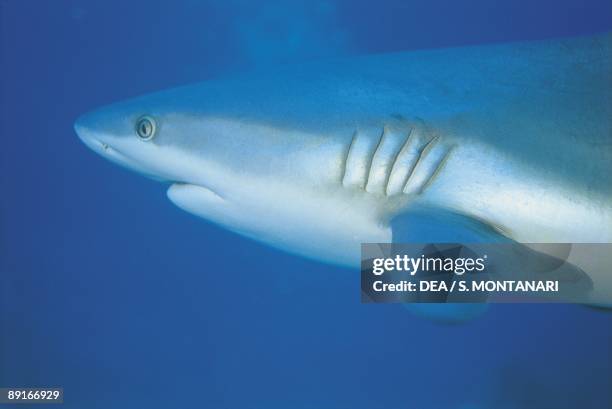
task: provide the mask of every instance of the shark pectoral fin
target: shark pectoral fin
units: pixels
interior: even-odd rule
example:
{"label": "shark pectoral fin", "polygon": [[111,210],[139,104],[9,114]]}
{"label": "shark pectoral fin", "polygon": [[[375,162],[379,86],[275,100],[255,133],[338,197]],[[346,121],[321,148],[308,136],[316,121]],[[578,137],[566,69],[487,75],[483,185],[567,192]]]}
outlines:
{"label": "shark pectoral fin", "polygon": [[[543,281],[550,280],[559,282],[559,291],[552,293],[529,294],[528,296],[542,296],[550,300],[563,301],[585,301],[592,288],[592,281],[586,273],[563,258],[567,252],[563,244],[529,245],[519,243],[504,235],[499,229],[473,217],[438,208],[416,207],[396,216],[391,222],[393,243],[460,243],[467,244],[481,256],[486,250],[488,257],[487,266],[484,273],[490,280],[528,280]],[[418,304],[406,304],[407,308],[418,315],[442,322],[462,322],[475,318],[485,311],[487,304],[455,303],[437,295],[432,296],[437,298]],[[473,278],[463,274],[462,279]],[[446,277],[451,280],[457,277]],[[478,279],[488,279],[483,276]]]}
{"label": "shark pectoral fin", "polygon": [[475,218],[445,209],[415,206],[391,220],[392,234],[392,242],[397,243],[480,243],[513,242],[507,238],[496,228]]}
{"label": "shark pectoral fin", "polygon": [[[469,243],[509,241],[494,228],[479,220],[443,209],[420,207],[416,207],[397,216],[391,221],[392,233],[392,239],[394,243]],[[439,299],[434,303],[428,302],[404,304],[407,309],[416,315],[441,323],[450,324],[457,324],[473,320],[486,312],[488,305],[484,303],[449,303]]]}
{"label": "shark pectoral fin", "polygon": [[503,280],[512,280],[558,282],[558,289],[553,292],[544,292],[531,295],[551,301],[584,303],[589,300],[593,287],[593,283],[589,275],[579,267],[568,261],[568,251],[564,249],[571,245],[564,243],[557,243],[532,245],[513,242],[512,244],[504,246],[493,257],[497,260],[492,274]]}

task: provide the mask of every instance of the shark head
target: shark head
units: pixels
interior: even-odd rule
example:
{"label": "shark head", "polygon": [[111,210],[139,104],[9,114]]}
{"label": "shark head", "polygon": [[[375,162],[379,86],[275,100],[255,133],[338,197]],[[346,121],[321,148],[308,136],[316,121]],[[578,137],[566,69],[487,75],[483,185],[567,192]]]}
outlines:
{"label": "shark head", "polygon": [[353,131],[337,132],[331,123],[308,123],[308,112],[319,107],[287,105],[298,99],[287,95],[275,95],[266,84],[248,83],[246,92],[244,82],[219,82],[198,84],[159,92],[105,106],[81,116],[74,125],[77,135],[88,147],[108,160],[153,179],[169,184],[167,194],[170,200],[183,209],[238,233],[291,252],[338,264],[354,264],[358,261],[359,243],[368,240],[384,240],[388,233],[373,221],[372,201],[354,202],[356,192],[344,192],[341,183],[346,155]]}
{"label": "shark head", "polygon": [[[83,115],[75,122],[74,127],[80,139],[91,149],[105,158],[119,165],[153,179],[171,184],[173,190],[186,186],[197,187],[202,193],[206,192],[212,203],[219,203],[222,198],[222,187],[226,186],[224,178],[228,176],[232,166],[216,166],[227,162],[215,157],[214,152],[229,140],[222,138],[221,129],[215,129],[215,119],[191,107],[188,109],[168,101],[182,101],[185,96],[180,90],[171,90],[117,103],[103,107]],[[234,160],[227,157],[229,163]]]}

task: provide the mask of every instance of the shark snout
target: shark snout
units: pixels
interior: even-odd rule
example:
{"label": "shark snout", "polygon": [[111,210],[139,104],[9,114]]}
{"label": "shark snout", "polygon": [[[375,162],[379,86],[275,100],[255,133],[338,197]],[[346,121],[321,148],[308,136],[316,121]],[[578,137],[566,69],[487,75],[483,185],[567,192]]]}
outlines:
{"label": "shark snout", "polygon": [[79,138],[86,146],[95,151],[104,150],[105,148],[105,144],[95,137],[95,132],[88,123],[86,115],[80,117],[75,121],[74,125],[74,129],[76,133]]}
{"label": "shark snout", "polygon": [[91,149],[97,152],[101,153],[100,150],[105,150],[109,145],[103,141],[103,136],[100,130],[96,129],[95,122],[92,114],[90,112],[79,117],[74,124],[74,129],[80,140]]}
{"label": "shark snout", "polygon": [[87,113],[78,118],[74,124],[74,130],[81,141],[90,149],[96,153],[109,160],[118,164],[129,167],[129,160],[120,152],[114,146],[112,135],[104,131],[102,127],[98,126],[99,120],[94,113]]}
{"label": "shark snout", "polygon": [[112,129],[109,129],[109,121],[112,125],[112,121],[105,120],[104,114],[97,111],[93,111],[84,114],[77,118],[73,126],[76,133],[80,140],[90,149],[108,159],[112,159],[118,153],[116,148],[117,142],[116,138]]}

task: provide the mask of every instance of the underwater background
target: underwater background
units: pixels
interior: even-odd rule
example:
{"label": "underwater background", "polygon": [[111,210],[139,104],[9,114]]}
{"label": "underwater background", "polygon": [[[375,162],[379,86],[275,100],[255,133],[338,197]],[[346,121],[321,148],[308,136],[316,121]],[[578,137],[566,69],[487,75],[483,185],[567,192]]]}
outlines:
{"label": "underwater background", "polygon": [[609,31],[612,27],[612,3],[608,0],[491,1],[487,0],[373,1],[352,0],[250,1],[0,0],[0,386],[64,386],[65,408],[503,408],[612,408],[612,314],[574,305],[492,305],[484,316],[461,326],[440,325],[412,315],[399,306],[360,304],[360,272],[325,265],[283,253],[236,235],[179,210],[166,199],[165,186],[114,166],[87,149],[73,132],[74,119],[97,106],[152,91],[269,65],[346,55],[572,36]]}

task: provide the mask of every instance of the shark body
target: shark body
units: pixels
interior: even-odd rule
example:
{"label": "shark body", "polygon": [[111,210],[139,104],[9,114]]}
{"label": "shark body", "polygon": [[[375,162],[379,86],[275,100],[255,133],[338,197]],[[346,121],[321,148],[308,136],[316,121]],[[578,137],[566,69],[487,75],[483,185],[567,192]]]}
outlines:
{"label": "shark body", "polygon": [[[612,243],[612,36],[608,34],[584,38],[375,55],[286,67],[167,90],[107,106],[82,116],[74,125],[79,137],[93,150],[122,166],[170,183],[167,196],[181,208],[244,235],[296,254],[339,265],[359,266],[360,243],[419,240],[423,234],[430,240],[453,241],[457,229],[476,231],[483,225],[505,238],[524,243]],[[404,215],[420,216],[445,226],[447,232],[431,233],[426,225],[397,223]],[[612,294],[612,270],[591,278],[601,295]],[[588,272],[590,260],[573,260]]]}

